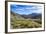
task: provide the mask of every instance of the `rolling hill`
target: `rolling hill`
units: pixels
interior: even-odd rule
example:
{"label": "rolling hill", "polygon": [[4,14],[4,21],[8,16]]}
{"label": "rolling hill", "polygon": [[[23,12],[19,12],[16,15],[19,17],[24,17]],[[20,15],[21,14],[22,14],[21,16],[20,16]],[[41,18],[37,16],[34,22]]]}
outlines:
{"label": "rolling hill", "polygon": [[41,23],[42,25],[41,19],[40,21],[41,17],[41,14],[31,13],[33,14],[26,15],[22,15],[15,13],[11,11],[11,17],[10,15],[11,21],[11,28],[15,28],[13,29],[20,28],[37,28],[42,26]]}

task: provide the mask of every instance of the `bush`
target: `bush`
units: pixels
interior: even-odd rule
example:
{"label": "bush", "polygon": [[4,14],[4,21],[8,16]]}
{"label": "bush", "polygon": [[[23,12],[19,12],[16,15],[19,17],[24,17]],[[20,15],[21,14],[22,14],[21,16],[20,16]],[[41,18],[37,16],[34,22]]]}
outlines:
{"label": "bush", "polygon": [[13,27],[14,28],[37,28],[42,26],[39,24],[37,24],[40,22],[38,21],[34,21],[37,22],[38,22],[38,23],[32,23],[32,21],[30,20],[13,20],[15,21],[11,22],[11,24]]}
{"label": "bush", "polygon": [[43,21],[39,20],[34,21],[40,24],[42,24],[42,22]]}

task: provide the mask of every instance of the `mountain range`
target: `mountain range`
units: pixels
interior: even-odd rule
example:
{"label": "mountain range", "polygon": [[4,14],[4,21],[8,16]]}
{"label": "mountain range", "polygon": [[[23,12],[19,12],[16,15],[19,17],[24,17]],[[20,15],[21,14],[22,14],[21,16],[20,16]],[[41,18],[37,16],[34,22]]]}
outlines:
{"label": "mountain range", "polygon": [[26,15],[21,15],[17,13],[15,13],[11,11],[11,15],[15,16],[17,19],[29,19],[27,18],[32,19],[41,19],[42,15],[41,13],[34,13]]}

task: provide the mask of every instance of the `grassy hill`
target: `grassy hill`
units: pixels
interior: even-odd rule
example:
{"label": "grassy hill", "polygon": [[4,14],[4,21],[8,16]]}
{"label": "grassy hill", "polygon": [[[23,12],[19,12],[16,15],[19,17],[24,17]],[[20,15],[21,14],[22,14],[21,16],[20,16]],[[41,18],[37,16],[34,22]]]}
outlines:
{"label": "grassy hill", "polygon": [[29,15],[26,17],[26,15],[24,16],[21,15],[13,12],[11,10],[11,28],[15,28],[13,29],[20,28],[38,28],[42,26],[42,22],[40,18],[39,20],[40,16],[38,19],[33,19],[30,17],[28,17]]}

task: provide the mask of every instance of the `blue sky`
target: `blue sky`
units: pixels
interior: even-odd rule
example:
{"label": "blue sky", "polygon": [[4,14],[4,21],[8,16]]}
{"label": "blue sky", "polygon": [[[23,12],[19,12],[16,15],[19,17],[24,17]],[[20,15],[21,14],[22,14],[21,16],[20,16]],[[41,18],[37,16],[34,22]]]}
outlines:
{"label": "blue sky", "polygon": [[10,10],[15,13],[22,14],[26,14],[26,15],[34,13],[41,13],[42,12],[41,9],[42,9],[41,6],[33,5],[19,5],[13,4],[9,7],[12,8]]}

